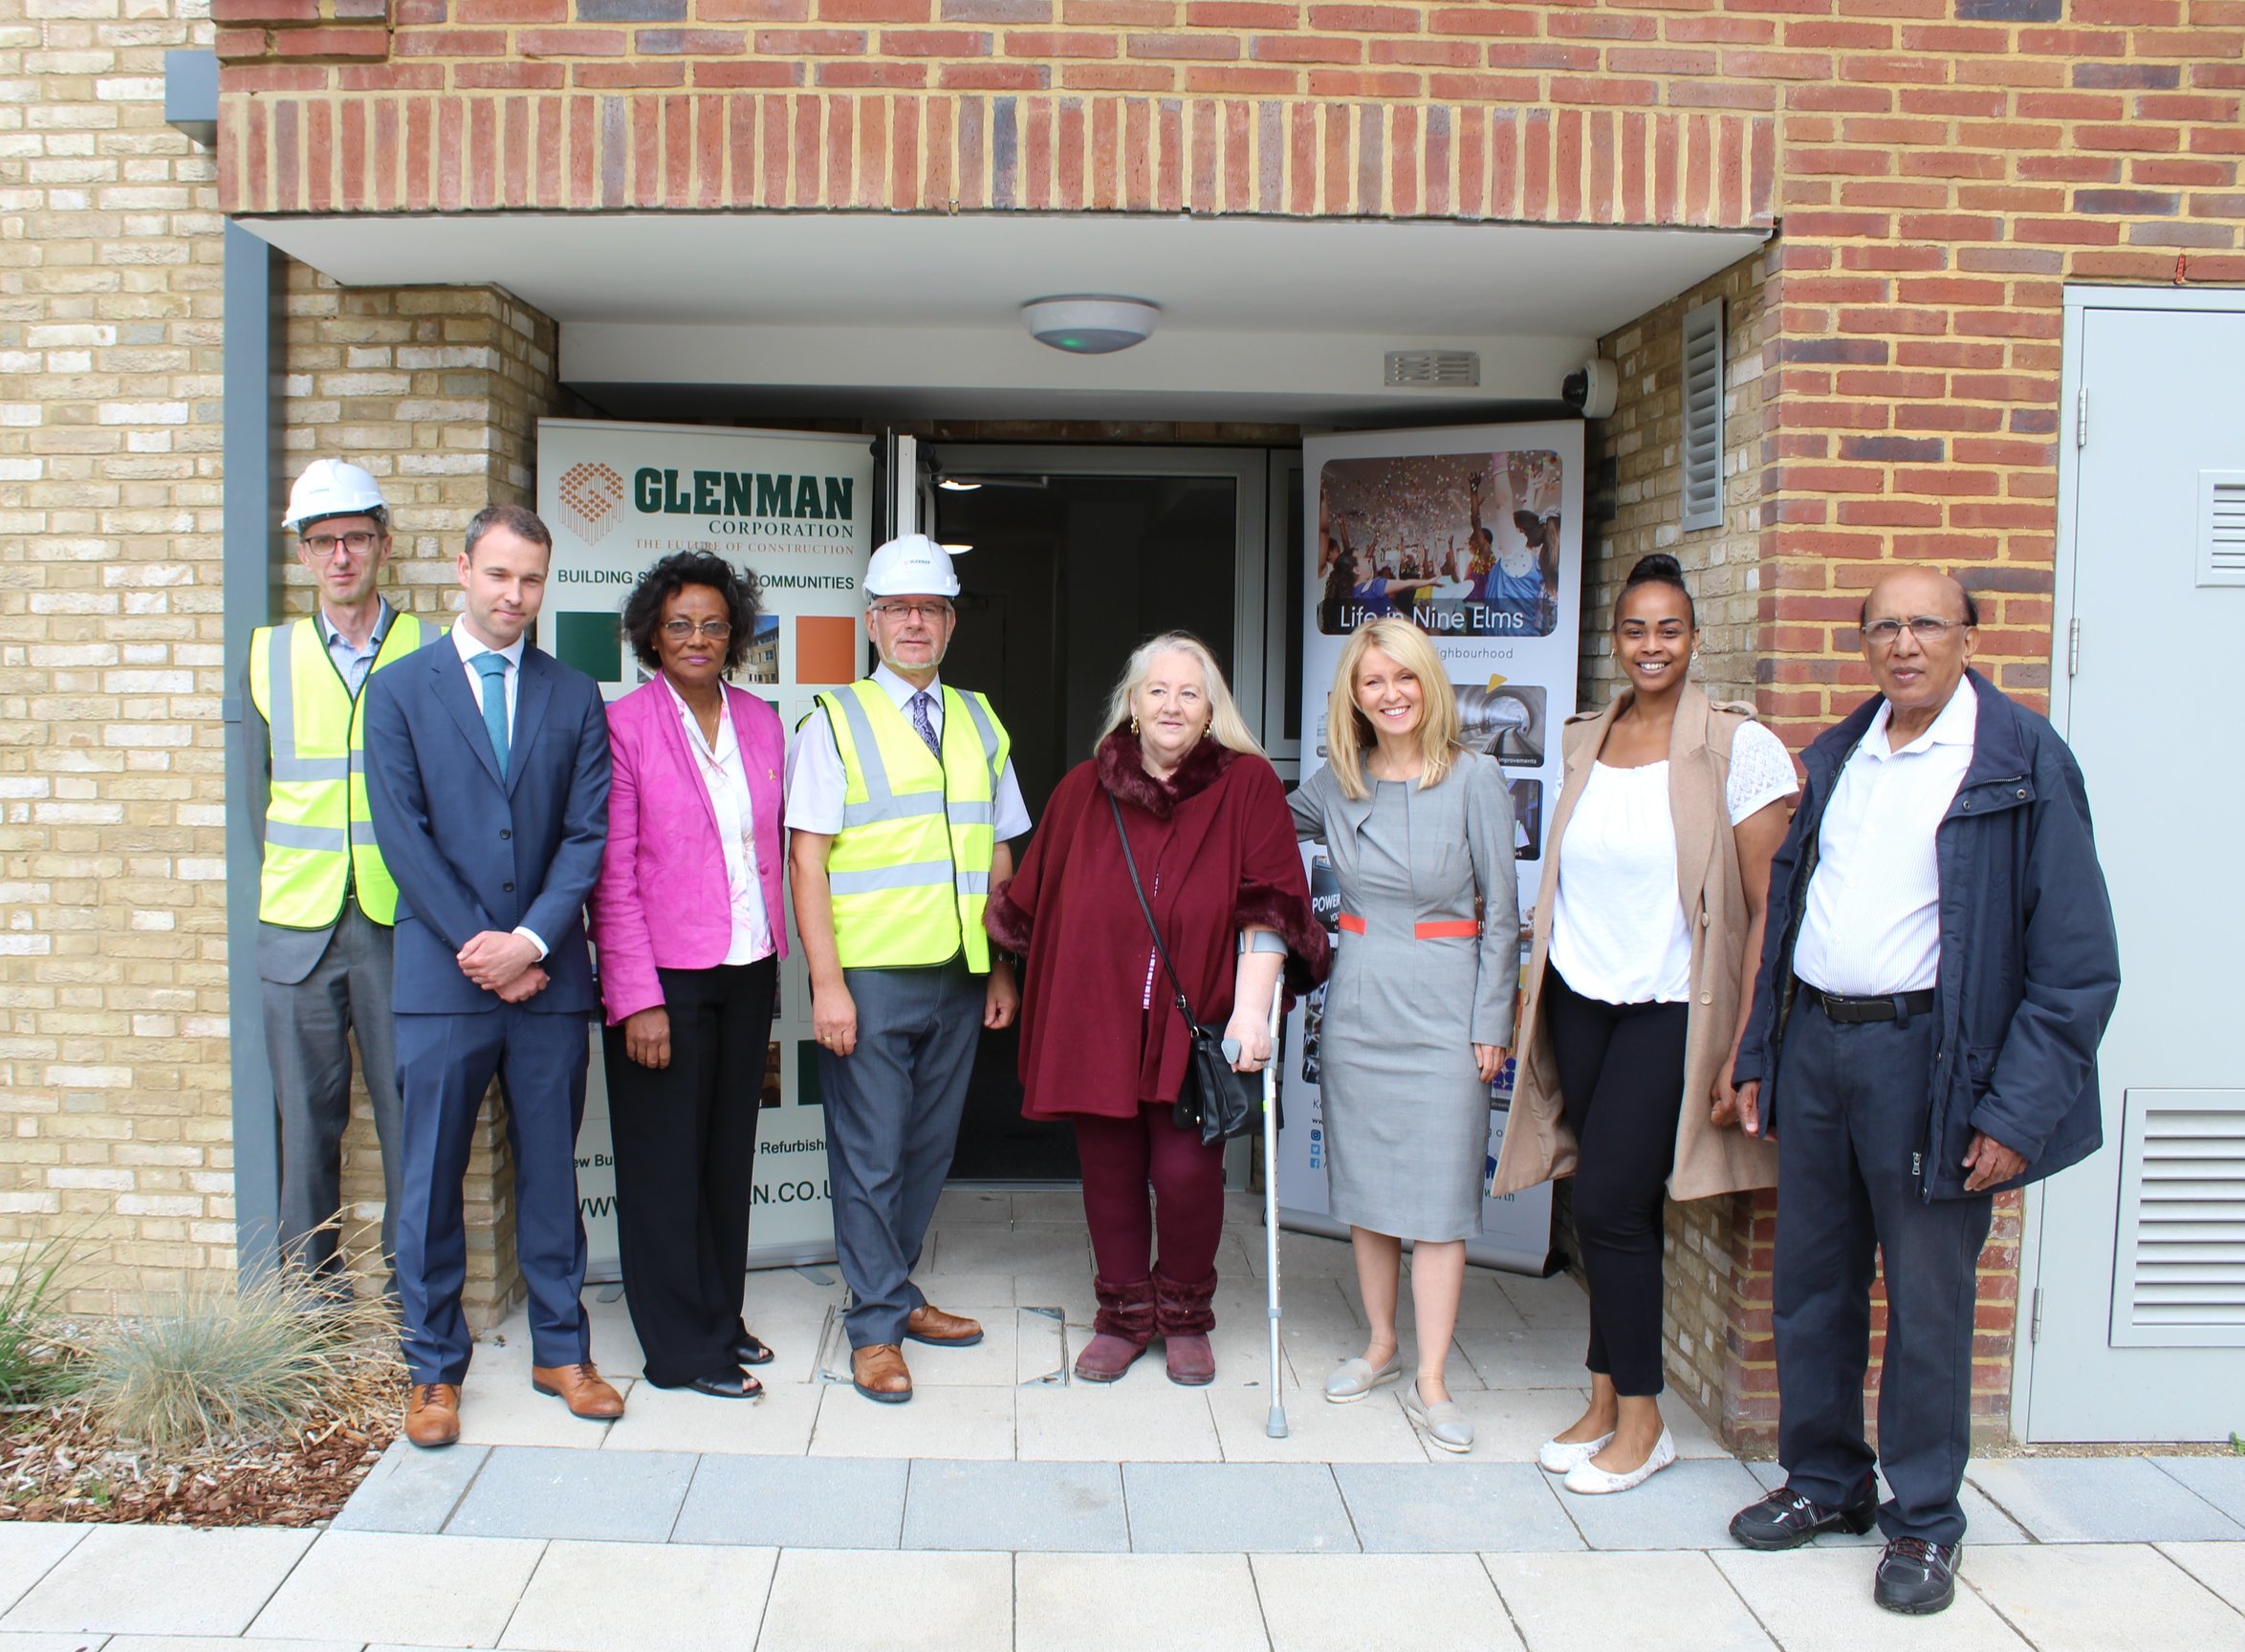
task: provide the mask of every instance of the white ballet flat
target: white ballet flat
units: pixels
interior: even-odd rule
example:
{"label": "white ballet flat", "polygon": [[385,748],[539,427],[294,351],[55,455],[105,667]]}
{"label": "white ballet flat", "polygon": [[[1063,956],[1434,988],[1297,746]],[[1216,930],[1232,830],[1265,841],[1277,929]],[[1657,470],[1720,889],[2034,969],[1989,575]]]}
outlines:
{"label": "white ballet flat", "polygon": [[1568,1492],[1583,1495],[1601,1495],[1627,1491],[1641,1485],[1655,1473],[1677,1460],[1669,1431],[1665,1428],[1647,1459],[1634,1470],[1621,1474],[1606,1472],[1586,1460],[1569,1471],[1561,1482]]}
{"label": "white ballet flat", "polygon": [[1396,1381],[1402,1375],[1400,1351],[1377,1370],[1361,1357],[1343,1360],[1329,1376],[1324,1386],[1324,1397],[1331,1403],[1347,1403],[1362,1400],[1380,1386]]}
{"label": "white ballet flat", "polygon": [[1592,1440],[1574,1442],[1547,1441],[1539,1447],[1538,1462],[1542,1469],[1554,1475],[1564,1475],[1580,1465],[1588,1461],[1608,1445],[1615,1436],[1610,1431]]}

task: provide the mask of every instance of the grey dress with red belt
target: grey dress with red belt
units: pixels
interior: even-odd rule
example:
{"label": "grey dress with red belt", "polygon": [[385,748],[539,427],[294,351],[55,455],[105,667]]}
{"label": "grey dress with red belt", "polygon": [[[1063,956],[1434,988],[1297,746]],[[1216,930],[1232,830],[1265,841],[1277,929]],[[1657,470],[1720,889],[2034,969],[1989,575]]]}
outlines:
{"label": "grey dress with red belt", "polygon": [[1422,791],[1415,782],[1374,782],[1370,798],[1348,799],[1329,768],[1318,771],[1290,798],[1298,837],[1325,842],[1340,894],[1341,928],[1319,1037],[1331,1214],[1354,1226],[1403,1238],[1441,1243],[1480,1233],[1491,1096],[1477,1070],[1472,1044],[1512,1045],[1519,967],[1514,812],[1500,766],[1480,754],[1461,750],[1441,783]]}

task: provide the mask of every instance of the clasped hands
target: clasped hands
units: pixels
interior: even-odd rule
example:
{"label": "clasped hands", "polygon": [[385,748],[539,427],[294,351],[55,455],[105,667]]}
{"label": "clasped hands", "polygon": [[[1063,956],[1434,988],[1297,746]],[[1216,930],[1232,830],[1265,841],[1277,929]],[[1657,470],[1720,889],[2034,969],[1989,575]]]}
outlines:
{"label": "clasped hands", "polygon": [[497,994],[504,1003],[524,1003],[546,986],[550,978],[541,966],[537,948],[524,937],[513,933],[488,930],[477,933],[456,953],[456,961],[465,975],[474,984]]}

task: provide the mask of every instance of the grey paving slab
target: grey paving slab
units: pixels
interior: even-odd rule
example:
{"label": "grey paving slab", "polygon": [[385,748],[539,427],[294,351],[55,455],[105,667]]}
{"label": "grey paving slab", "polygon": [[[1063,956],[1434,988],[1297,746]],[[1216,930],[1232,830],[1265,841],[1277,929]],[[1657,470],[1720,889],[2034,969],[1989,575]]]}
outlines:
{"label": "grey paving slab", "polygon": [[92,1528],[81,1524],[62,1523],[12,1522],[0,1526],[0,1613],[12,1606],[82,1539]]}
{"label": "grey paving slab", "polygon": [[549,1545],[499,1642],[504,1648],[564,1649],[568,1652],[751,1652],[756,1643],[777,1554],[775,1550],[705,1546],[557,1542]]}
{"label": "grey paving slab", "polygon": [[2233,1520],[2245,1526],[2245,1457],[2234,1454],[2223,1457],[2191,1457],[2163,1456],[2148,1459],[2151,1463]]}
{"label": "grey paving slab", "polygon": [[2175,1648],[2194,1652],[2245,1652],[2245,1618],[2157,1549],[2145,1545],[2067,1544],[2024,1546],[1967,1552],[1958,1576],[1994,1607],[2040,1652],[2113,1652],[2136,1648]]}
{"label": "grey paving slab", "polygon": [[436,1451],[420,1450],[402,1439],[395,1441],[334,1519],[332,1529],[428,1532],[441,1532],[490,1453],[490,1446],[463,1444]]}
{"label": "grey paving slab", "polygon": [[1142,1553],[1356,1553],[1360,1546],[1330,1469],[1322,1465],[1271,1464],[1130,1464],[1122,1466],[1133,1550]]}
{"label": "grey paving slab", "polygon": [[[1015,1645],[1022,1652],[1115,1652],[1129,1646],[1158,1647],[1160,1652],[1270,1652],[1263,1614],[1247,1555],[1235,1554],[1026,1554],[1015,1558]],[[1188,1610],[1164,1610],[1166,1602],[1189,1602]],[[1132,1626],[1119,1635],[1117,1625]]]}
{"label": "grey paving slab", "polygon": [[1745,1467],[1733,1461],[1680,1460],[1627,1493],[1581,1496],[1558,1490],[1559,1505],[1593,1549],[1634,1551],[1697,1549],[1728,1544],[1727,1525],[1737,1510],[1762,1496],[1764,1488]]}
{"label": "grey paving slab", "polygon": [[311,1532],[243,1529],[213,1531],[120,1525],[95,1529],[70,1549],[0,1621],[0,1629],[71,1633],[161,1633],[232,1636],[243,1633],[313,1543]]}
{"label": "grey paving slab", "polygon": [[674,1542],[827,1549],[897,1549],[903,1526],[909,1464],[904,1459],[706,1456],[700,1462],[670,1535]]}
{"label": "grey paving slab", "polygon": [[1494,1463],[1453,1466],[1338,1464],[1333,1470],[1363,1550],[1368,1554],[1428,1554],[1581,1549],[1583,1538],[1561,1507],[1548,1476],[1533,1464]]}
{"label": "grey paving slab", "polygon": [[1511,1619],[1532,1652],[1772,1652],[1773,1642],[1706,1554],[1693,1553],[1554,1554],[1483,1555]]}
{"label": "grey paving slab", "polygon": [[1257,1555],[1252,1560],[1273,1652],[1350,1652],[1406,1647],[1440,1648],[1444,1652],[1520,1652],[1522,1645],[1482,1564],[1470,1554],[1409,1555],[1335,1554],[1331,1555]]}
{"label": "grey paving slab", "polygon": [[[1975,1547],[2027,1543],[2034,1540],[1968,1479],[1959,1491],[1959,1501],[1967,1521],[1967,1542]],[[1823,1534],[1815,1540],[1818,1547],[1883,1547],[1884,1535],[1875,1528],[1862,1536],[1840,1532]],[[1758,1461],[1745,1465],[1766,1489],[1774,1489],[1785,1484],[1786,1475],[1781,1466],[1771,1461]]]}
{"label": "grey paving slab", "polygon": [[[1970,1587],[1960,1588],[1951,1607],[1939,1616],[1937,1632],[1925,1622],[1881,1610],[1871,1598],[1878,1553],[1819,1545],[1782,1554],[1760,1554],[1739,1549],[1713,1552],[1711,1556],[1760,1622],[1787,1652],[1882,1652],[1937,1644],[1941,1652],[2026,1652],[2026,1642]],[[1978,1558],[1968,1537],[1963,1571],[1968,1579]]]}
{"label": "grey paving slab", "polygon": [[532,1446],[495,1446],[444,1529],[447,1534],[491,1537],[561,1538],[658,1542],[668,1540],[698,1460],[687,1453],[587,1451]]}
{"label": "grey paving slab", "polygon": [[256,1634],[283,1638],[342,1638],[373,1642],[453,1647],[495,1645],[546,1546],[535,1541],[364,1532],[329,1532],[321,1535],[251,1626]]}
{"label": "grey paving slab", "polygon": [[[100,1652],[360,1652],[362,1643],[356,1640],[321,1640],[250,1638],[214,1638],[180,1635],[123,1635],[108,1638]],[[25,1652],[14,1637],[0,1639],[0,1652]],[[82,1640],[69,1643],[82,1645]]]}
{"label": "grey paving slab", "polygon": [[2245,1613],[2245,1544],[2212,1543],[2160,1544],[2160,1552],[2241,1613]]}
{"label": "grey paving slab", "polygon": [[916,1553],[884,1554],[791,1550],[781,1554],[766,1608],[761,1647],[771,1652],[1001,1652],[1014,1645],[1014,1557],[1001,1554]]}
{"label": "grey paving slab", "polygon": [[[11,1633],[0,1631],[0,1652],[104,1652],[112,1639],[98,1634],[82,1635]],[[231,1647],[241,1643],[231,1641],[215,1641],[204,1640],[194,1643],[207,1648]]]}
{"label": "grey paving slab", "polygon": [[2018,1459],[1976,1463],[1968,1472],[1972,1482],[2040,1542],[2139,1542],[2245,1539],[2245,1527],[2150,1462],[2139,1458]]}
{"label": "grey paving slab", "polygon": [[1116,1553],[1130,1549],[1120,1468],[1114,1464],[917,1460],[912,1464],[902,1544],[905,1550],[964,1550]]}

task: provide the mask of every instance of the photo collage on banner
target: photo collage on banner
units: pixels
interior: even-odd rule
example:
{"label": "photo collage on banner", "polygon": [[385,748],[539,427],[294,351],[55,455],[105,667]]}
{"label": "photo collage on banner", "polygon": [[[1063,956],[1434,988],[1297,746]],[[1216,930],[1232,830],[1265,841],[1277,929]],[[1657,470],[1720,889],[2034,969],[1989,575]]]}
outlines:
{"label": "photo collage on banner", "polygon": [[[611,700],[650,680],[622,639],[621,611],[642,571],[669,553],[701,548],[755,572],[766,609],[734,685],[773,704],[790,731],[813,707],[816,692],[856,680],[863,661],[861,584],[873,547],[874,464],[866,437],[545,419],[539,424],[537,509],[555,535],[553,569],[537,636],[538,644],[597,680]],[[790,919],[790,959],[781,968],[758,1133],[749,1266],[767,1268],[834,1257],[822,1110],[817,1102],[808,982]],[[618,1278],[615,1188],[600,1033],[596,1024],[577,1162],[593,1280]]]}
{"label": "photo collage on banner", "polygon": [[[1391,615],[1411,620],[1428,634],[1457,694],[1464,743],[1503,766],[1515,808],[1522,964],[1541,874],[1544,829],[1558,791],[1560,725],[1576,706],[1580,624],[1582,425],[1563,422],[1319,437],[1304,442],[1305,588],[1302,778],[1326,762],[1327,700],[1345,639],[1362,622]],[[1329,1213],[1318,1054],[1325,993],[1319,989],[1297,1005],[1289,1026],[1284,1068],[1278,1198],[1282,1225],[1312,1232],[1346,1233]],[[1484,1202],[1482,1237],[1467,1242],[1470,1260],[1540,1274],[1550,1252],[1549,1185]],[[1340,899],[1322,845],[1304,845],[1316,914],[1336,934]],[[1492,1088],[1487,1170],[1493,1174],[1510,1100],[1511,1063]]]}

